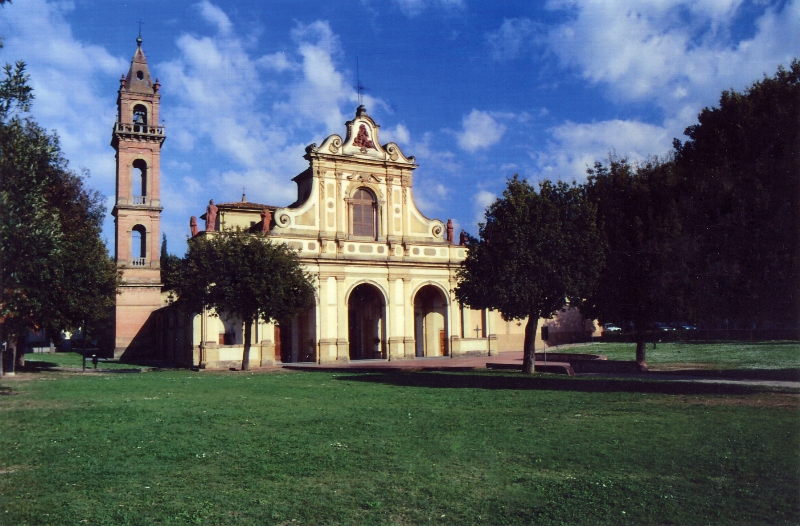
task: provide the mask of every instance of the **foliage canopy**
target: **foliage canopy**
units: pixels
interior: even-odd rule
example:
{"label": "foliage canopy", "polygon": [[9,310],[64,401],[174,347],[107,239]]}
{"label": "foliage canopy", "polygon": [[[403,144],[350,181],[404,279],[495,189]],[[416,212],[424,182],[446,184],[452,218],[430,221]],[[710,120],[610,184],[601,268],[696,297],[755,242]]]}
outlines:
{"label": "foliage canopy", "polygon": [[525,328],[524,369],[529,372],[533,371],[534,344],[539,318],[549,318],[568,302],[577,306],[595,289],[603,261],[603,246],[596,223],[595,207],[587,198],[582,188],[562,182],[542,181],[538,192],[528,183],[515,175],[508,183],[504,193],[486,211],[486,222],[479,225],[479,239],[469,238],[467,256],[458,272],[458,283],[455,292],[460,302],[474,308],[499,310],[505,320],[529,318]]}
{"label": "foliage canopy", "polygon": [[288,320],[313,304],[314,290],[310,275],[301,268],[297,254],[282,243],[271,243],[267,236],[241,231],[226,231],[209,235],[197,236],[189,241],[188,250],[178,269],[173,271],[170,278],[181,302],[191,309],[215,308],[217,312],[241,319],[245,327],[242,369],[248,370],[252,325],[258,319],[275,322]]}

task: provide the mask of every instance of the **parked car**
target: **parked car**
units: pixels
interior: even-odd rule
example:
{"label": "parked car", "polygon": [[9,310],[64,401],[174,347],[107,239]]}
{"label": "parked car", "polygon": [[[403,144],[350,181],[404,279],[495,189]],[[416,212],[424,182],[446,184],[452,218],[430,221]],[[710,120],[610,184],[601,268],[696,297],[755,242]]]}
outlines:
{"label": "parked car", "polygon": [[661,322],[653,322],[647,327],[651,330],[660,331],[673,331],[676,329],[665,323]]}
{"label": "parked car", "polygon": [[613,332],[620,332],[622,329],[616,325],[612,323],[604,323],[603,326],[604,331]]}

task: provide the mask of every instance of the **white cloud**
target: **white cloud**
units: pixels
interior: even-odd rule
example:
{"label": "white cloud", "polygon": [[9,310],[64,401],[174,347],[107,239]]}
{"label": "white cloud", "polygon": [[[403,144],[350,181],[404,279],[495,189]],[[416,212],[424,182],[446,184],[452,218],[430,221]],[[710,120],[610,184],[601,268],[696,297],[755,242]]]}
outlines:
{"label": "white cloud", "polygon": [[457,134],[457,140],[460,147],[465,151],[472,152],[489,147],[499,142],[505,133],[506,127],[502,124],[497,122],[489,113],[473,109],[469,115],[462,118],[462,131]]}
{"label": "white cloud", "polygon": [[604,161],[612,151],[632,161],[642,161],[653,155],[665,155],[670,149],[672,139],[677,132],[670,128],[636,121],[614,120],[591,123],[576,123],[568,122],[548,130],[552,138],[545,151],[534,154],[534,160],[538,167],[538,177],[552,179],[581,180],[586,177],[586,169],[592,167],[596,161]]}
{"label": "white cloud", "polygon": [[800,0],[791,0],[783,4],[769,5],[755,18],[755,35],[737,41],[731,37],[734,26],[738,21],[743,0],[669,0],[658,2],[567,0],[551,0],[547,7],[569,14],[569,20],[549,31],[548,45],[565,67],[574,68],[588,81],[606,86],[613,98],[623,101],[654,101],[671,116],[689,106],[695,113],[703,106],[716,102],[721,86],[741,89],[764,73],[773,74],[778,64],[787,65],[800,45]]}
{"label": "white cloud", "polygon": [[480,190],[472,197],[474,216],[473,222],[477,226],[478,223],[485,223],[485,212],[488,207],[496,201],[497,197],[495,194],[486,190]]}
{"label": "white cloud", "polygon": [[[116,80],[129,69],[128,61],[113,56],[100,46],[92,45],[77,39],[64,17],[75,8],[71,3],[48,3],[43,0],[31,0],[24,2],[15,2],[2,8],[4,46],[2,51],[5,61],[13,62],[19,60],[26,62],[35,98],[32,107],[32,115],[42,127],[48,130],[57,130],[62,150],[72,169],[88,168],[91,172],[89,186],[107,196],[109,206],[113,206],[115,182],[115,160],[109,142],[116,111],[113,96],[104,91],[108,79]],[[114,230],[110,215],[105,224],[106,237]]]}
{"label": "white cloud", "polygon": [[465,0],[394,0],[394,2],[403,14],[409,17],[416,17],[428,8],[438,8],[450,10],[457,9],[463,9],[465,6]]}
{"label": "white cloud", "polygon": [[291,63],[284,52],[278,52],[273,54],[263,56],[256,61],[258,65],[272,71],[281,72],[288,70],[293,70],[297,69],[298,65]]}
{"label": "white cloud", "polygon": [[402,145],[406,145],[410,143],[410,132],[402,123],[396,125],[394,129],[388,128],[380,131],[381,142],[385,143],[392,142]]}
{"label": "white cloud", "polygon": [[534,31],[535,25],[529,18],[515,18],[511,19],[505,19],[499,30],[486,34],[486,39],[491,51],[492,57],[496,60],[510,60],[518,57],[521,51],[525,50],[530,45]]}
{"label": "white cloud", "polygon": [[229,33],[232,28],[232,23],[226,14],[218,7],[214,5],[208,0],[204,0],[197,4],[203,18],[212,25],[215,25],[220,33],[225,34]]}

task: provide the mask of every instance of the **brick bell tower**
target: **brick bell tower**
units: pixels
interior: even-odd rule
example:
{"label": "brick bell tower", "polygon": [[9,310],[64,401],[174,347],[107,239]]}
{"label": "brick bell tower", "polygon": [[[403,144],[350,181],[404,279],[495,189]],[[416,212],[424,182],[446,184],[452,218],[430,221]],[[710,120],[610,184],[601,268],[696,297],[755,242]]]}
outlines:
{"label": "brick bell tower", "polygon": [[160,83],[152,80],[145,56],[141,48],[142,41],[141,34],[137,39],[137,48],[127,75],[121,78],[117,101],[118,112],[112,135],[111,146],[116,150],[116,198],[112,213],[115,219],[115,261],[123,273],[123,283],[116,301],[115,326],[115,357],[151,351],[155,345],[154,330],[148,321],[152,312],[161,307],[160,252],[160,216],[162,209],[160,199],[160,151],[165,138],[164,127],[159,125]]}

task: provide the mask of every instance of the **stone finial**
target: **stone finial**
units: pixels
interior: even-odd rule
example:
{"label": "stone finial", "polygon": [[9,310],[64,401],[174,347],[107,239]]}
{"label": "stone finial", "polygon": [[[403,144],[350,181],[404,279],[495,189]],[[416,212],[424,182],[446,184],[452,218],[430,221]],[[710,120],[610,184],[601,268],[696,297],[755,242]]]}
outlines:
{"label": "stone finial", "polygon": [[192,237],[196,236],[198,232],[198,227],[197,220],[196,216],[191,216],[190,221],[190,225],[191,233]]}
{"label": "stone finial", "polygon": [[161,85],[158,78],[156,78],[156,80],[153,86],[154,92],[157,93],[159,92]]}
{"label": "stone finial", "polygon": [[120,80],[120,88],[125,88],[126,84],[126,78],[124,74],[122,74]]}

